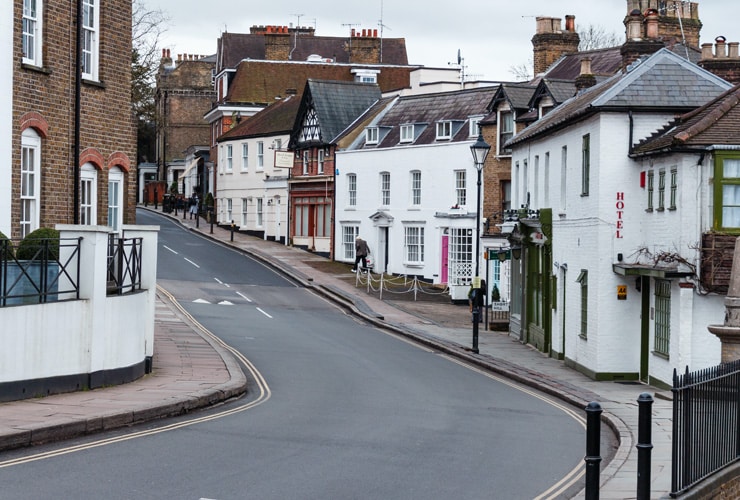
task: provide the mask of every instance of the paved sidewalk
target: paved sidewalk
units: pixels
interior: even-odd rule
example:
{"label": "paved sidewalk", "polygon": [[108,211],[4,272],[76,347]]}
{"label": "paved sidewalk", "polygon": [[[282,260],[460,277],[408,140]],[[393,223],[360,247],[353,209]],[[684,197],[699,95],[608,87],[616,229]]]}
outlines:
{"label": "paved sidewalk", "polygon": [[[380,300],[366,292],[366,286],[356,286],[348,267],[326,265],[329,260],[302,250],[238,233],[231,234],[230,230],[208,225],[201,218],[197,229],[194,220],[186,219],[170,216],[194,231],[242,250],[276,267],[297,281],[361,316],[369,322],[392,330],[555,396],[582,409],[593,400],[601,404],[605,421],[618,434],[619,446],[609,464],[602,464],[600,499],[627,499],[636,497],[638,397],[644,392],[653,395],[651,498],[667,497],[670,490],[672,414],[671,393],[643,385],[594,381],[503,333],[480,330],[478,355],[471,352],[472,330],[467,306],[400,300]],[[196,329],[168,300],[166,294],[158,293],[155,321],[155,353],[152,373],[133,383],[106,389],[0,404],[0,450],[44,442],[178,414],[243,394],[246,389],[246,379],[231,355]]]}

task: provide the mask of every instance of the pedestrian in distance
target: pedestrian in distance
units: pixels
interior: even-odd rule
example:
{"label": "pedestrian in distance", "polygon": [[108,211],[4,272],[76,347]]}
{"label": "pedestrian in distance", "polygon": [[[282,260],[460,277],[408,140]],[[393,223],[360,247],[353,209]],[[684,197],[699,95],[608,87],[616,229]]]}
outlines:
{"label": "pedestrian in distance", "polygon": [[370,252],[367,242],[358,235],[355,240],[355,251],[356,255],[353,269],[350,271],[356,272],[358,268],[358,263],[362,260],[362,269],[367,268],[367,257]]}
{"label": "pedestrian in distance", "polygon": [[193,219],[194,217],[198,218],[198,204],[199,200],[197,194],[193,192],[189,202],[189,207],[190,219]]}

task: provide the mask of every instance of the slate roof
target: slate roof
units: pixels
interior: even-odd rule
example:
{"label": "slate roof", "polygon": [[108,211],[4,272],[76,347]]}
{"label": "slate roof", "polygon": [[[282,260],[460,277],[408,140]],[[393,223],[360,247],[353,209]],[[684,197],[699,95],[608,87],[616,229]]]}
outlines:
{"label": "slate roof", "polygon": [[740,145],[740,84],[728,90],[716,98],[695,110],[685,114],[662,130],[638,144],[630,155],[635,157],[674,151],[701,150],[714,145],[727,145],[736,146]]}
{"label": "slate roof", "polygon": [[506,145],[514,145],[599,111],[637,109],[657,111],[671,111],[683,112],[700,106],[718,95],[731,86],[728,82],[679,57],[665,47],[641,62],[632,66],[626,73],[619,73],[607,80],[583,91],[578,95],[570,99],[512,138]]}
{"label": "slate roof", "polygon": [[621,46],[616,47],[599,49],[568,54],[564,55],[552,64],[545,73],[544,77],[553,80],[574,80],[580,75],[581,69],[581,61],[587,57],[591,58],[591,67],[592,73],[596,76],[610,76],[616,73],[621,67],[622,63]]}
{"label": "slate roof", "polygon": [[354,81],[355,75],[350,71],[354,68],[369,67],[380,70],[378,77],[378,84],[382,92],[392,91],[408,87],[410,83],[410,73],[415,67],[406,66],[358,65],[279,61],[264,61],[244,60],[239,63],[225,99],[227,103],[271,104],[278,97],[284,97],[290,93],[301,94],[308,78],[337,81]]}
{"label": "slate roof", "polygon": [[290,96],[275,102],[254,115],[250,117],[243,119],[241,123],[219,137],[217,142],[253,137],[266,136],[282,134],[289,134],[293,127],[300,102],[300,97],[294,96]]}
{"label": "slate roof", "polygon": [[[265,35],[261,33],[222,33],[218,43],[220,58],[218,70],[234,68],[244,59],[266,60]],[[339,63],[350,63],[351,37],[334,37],[299,34],[295,37],[291,34],[291,41],[295,41],[295,48],[292,52],[291,61],[306,61],[310,55],[317,54],[326,58],[334,58]],[[408,65],[408,60],[404,38],[382,38],[383,64],[394,65]]]}
{"label": "slate roof", "polygon": [[[398,146],[400,142],[400,125],[413,124],[422,128],[421,132],[410,145],[419,145],[470,140],[469,131],[469,117],[474,116],[482,116],[486,114],[497,87],[484,87],[474,89],[440,93],[405,96],[399,98],[375,124],[380,128],[386,128],[389,132],[375,145],[362,145],[366,148],[385,148]],[[436,141],[436,125],[437,121],[452,121],[454,125],[452,138],[448,141]]]}
{"label": "slate roof", "polygon": [[299,110],[294,123],[289,148],[296,147],[297,137],[308,109],[312,107],[316,112],[320,129],[321,143],[326,144],[331,144],[335,142],[339,135],[381,97],[379,85],[354,82],[315,80],[309,79],[306,84]]}

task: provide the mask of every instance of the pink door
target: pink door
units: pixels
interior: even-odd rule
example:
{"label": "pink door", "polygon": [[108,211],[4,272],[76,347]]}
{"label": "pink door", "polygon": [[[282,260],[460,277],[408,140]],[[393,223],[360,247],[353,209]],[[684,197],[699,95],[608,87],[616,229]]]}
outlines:
{"label": "pink door", "polygon": [[448,247],[449,243],[448,240],[448,236],[444,235],[442,238],[442,242],[441,249],[442,249],[441,256],[441,283],[448,283]]}

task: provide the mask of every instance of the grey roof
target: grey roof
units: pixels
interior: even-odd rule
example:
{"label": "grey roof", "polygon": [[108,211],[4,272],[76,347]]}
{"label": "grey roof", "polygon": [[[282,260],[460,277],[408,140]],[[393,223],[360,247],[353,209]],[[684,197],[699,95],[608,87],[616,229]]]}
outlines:
{"label": "grey roof", "polygon": [[437,143],[436,136],[436,123],[440,121],[453,121],[453,138],[448,142],[455,142],[470,140],[469,129],[469,118],[475,116],[480,117],[486,114],[489,105],[497,88],[492,86],[473,89],[440,93],[407,96],[401,97],[390,107],[374,125],[387,131],[377,146],[364,146],[370,148],[398,147],[400,140],[400,125],[411,124],[418,126],[412,145],[430,144]]}
{"label": "grey roof", "polygon": [[507,144],[513,145],[562,126],[588,115],[602,111],[627,109],[684,112],[702,105],[731,87],[730,83],[663,48],[639,64],[633,64],[626,73],[618,73],[609,79],[581,92],[512,138]]}
{"label": "grey roof", "polygon": [[507,101],[513,109],[520,111],[525,111],[529,110],[529,103],[536,89],[536,85],[530,83],[510,84],[504,83],[499,86],[492,103],[492,108],[496,106],[496,103],[503,101]]}
{"label": "grey roof", "polygon": [[306,84],[299,111],[297,115],[291,139],[291,147],[294,147],[296,134],[302,124],[304,116],[311,106],[316,112],[320,129],[321,142],[325,144],[332,144],[341,133],[381,97],[381,93],[377,84],[371,84],[355,82],[315,80],[309,79]]}

